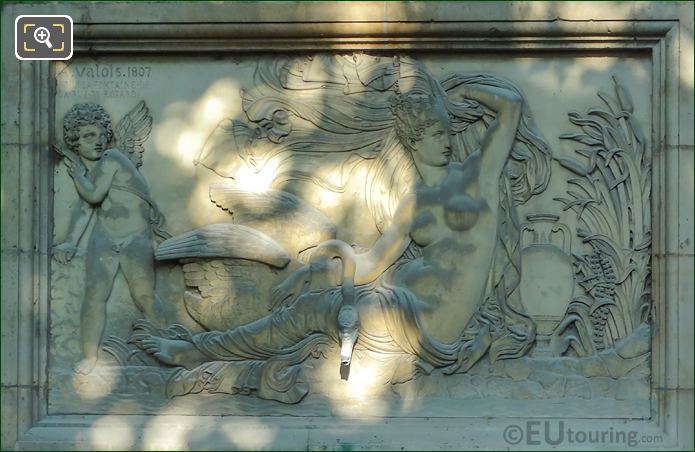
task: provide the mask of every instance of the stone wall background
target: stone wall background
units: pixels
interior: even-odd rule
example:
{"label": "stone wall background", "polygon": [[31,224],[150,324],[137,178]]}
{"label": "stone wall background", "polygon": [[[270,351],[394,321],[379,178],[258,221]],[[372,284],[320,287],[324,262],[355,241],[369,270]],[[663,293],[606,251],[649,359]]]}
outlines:
{"label": "stone wall background", "polygon": [[[329,448],[460,448],[462,444],[477,444],[485,448],[506,447],[501,434],[510,419],[473,420],[464,428],[457,420],[360,419],[338,426],[323,418],[198,418],[170,416],[47,416],[47,374],[51,289],[49,279],[52,230],[55,159],[49,148],[55,137],[62,101],[54,97],[61,66],[42,62],[17,61],[13,54],[13,21],[17,14],[69,14],[74,18],[76,58],[120,53],[145,59],[172,52],[183,59],[200,52],[231,52],[399,49],[419,48],[418,52],[455,51],[495,55],[516,46],[518,54],[540,59],[549,54],[575,55],[581,49],[599,59],[624,56],[625,52],[640,51],[651,62],[654,87],[661,102],[650,113],[660,132],[655,137],[653,208],[654,231],[653,268],[656,329],[654,333],[652,396],[654,407],[651,419],[615,422],[623,428],[663,437],[660,448],[692,448],[693,328],[693,73],[692,4],[671,2],[521,3],[421,3],[359,2],[347,4],[319,3],[200,5],[176,3],[176,9],[164,4],[89,3],[37,5],[3,4],[2,55],[2,449],[125,448]],[[603,423],[582,418],[572,425],[589,430]],[[230,436],[224,432],[244,430],[247,435]]]}

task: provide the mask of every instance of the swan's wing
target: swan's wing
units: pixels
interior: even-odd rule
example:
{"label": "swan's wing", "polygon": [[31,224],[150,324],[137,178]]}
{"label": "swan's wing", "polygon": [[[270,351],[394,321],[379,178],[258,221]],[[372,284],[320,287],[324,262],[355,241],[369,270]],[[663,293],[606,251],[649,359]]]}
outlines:
{"label": "swan's wing", "polygon": [[229,311],[237,302],[239,297],[235,290],[239,284],[238,280],[242,275],[238,268],[233,265],[234,260],[219,260],[193,259],[182,265],[184,280],[187,289],[184,294],[184,302],[186,309],[193,319],[205,327],[212,330],[225,330],[231,326],[228,321]]}
{"label": "swan's wing", "polygon": [[197,290],[200,298],[209,302],[216,303],[222,302],[230,292],[230,288],[234,287],[233,280],[241,276],[241,272],[232,265],[233,260],[216,260],[197,259],[185,262],[182,266],[185,285],[189,288]]}
{"label": "swan's wing", "polygon": [[271,288],[280,282],[285,274],[261,263],[240,259],[186,259],[182,266],[185,284],[187,288],[184,294],[184,302],[187,312],[200,324],[210,330],[225,330],[251,322],[267,314]]}
{"label": "swan's wing", "polygon": [[231,258],[255,261],[279,268],[285,267],[290,261],[288,254],[279,244],[262,232],[242,225],[225,223],[204,226],[189,232],[173,237],[162,242],[155,252],[156,260],[166,260],[192,258]]}
{"label": "swan's wing", "polygon": [[274,238],[295,258],[302,252],[336,236],[336,226],[327,216],[298,197],[288,192],[273,189],[258,193],[244,190],[236,186],[225,184],[212,184],[210,188],[210,198],[219,207],[230,212],[235,222],[252,226]]}
{"label": "swan's wing", "polygon": [[144,149],[143,145],[150,135],[152,128],[152,118],[150,114],[149,109],[144,101],[141,101],[116,124],[114,132],[115,140],[115,147],[125,154],[133,163],[137,168],[142,165]]}

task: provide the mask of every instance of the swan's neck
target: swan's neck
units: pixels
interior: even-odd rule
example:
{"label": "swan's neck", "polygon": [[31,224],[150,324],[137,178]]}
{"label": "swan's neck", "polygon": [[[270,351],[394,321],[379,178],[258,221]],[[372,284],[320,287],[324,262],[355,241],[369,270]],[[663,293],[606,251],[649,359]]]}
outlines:
{"label": "swan's neck", "polygon": [[354,283],[354,276],[352,277],[345,275],[342,282],[341,289],[343,300],[343,304],[349,305],[353,305],[355,296]]}

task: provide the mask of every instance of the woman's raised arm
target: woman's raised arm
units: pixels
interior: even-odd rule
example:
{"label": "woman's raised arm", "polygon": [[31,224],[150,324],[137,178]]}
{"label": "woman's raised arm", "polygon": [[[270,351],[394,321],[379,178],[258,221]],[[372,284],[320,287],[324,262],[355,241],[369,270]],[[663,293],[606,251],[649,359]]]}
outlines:
{"label": "woman's raised arm", "polygon": [[493,182],[496,186],[499,177],[511,151],[520,121],[523,99],[517,92],[494,86],[478,84],[463,84],[456,88],[453,93],[463,99],[474,99],[496,113],[496,117],[489,126],[481,142],[479,170],[483,180],[490,180],[490,176],[494,176]]}

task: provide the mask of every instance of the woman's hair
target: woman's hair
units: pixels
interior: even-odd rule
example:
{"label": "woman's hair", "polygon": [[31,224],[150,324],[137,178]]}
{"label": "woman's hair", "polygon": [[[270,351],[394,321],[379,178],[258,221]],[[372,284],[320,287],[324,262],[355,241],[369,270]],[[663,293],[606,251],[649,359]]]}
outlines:
{"label": "woman's hair", "polygon": [[382,150],[373,161],[368,174],[365,196],[366,203],[378,230],[382,232],[389,226],[396,210],[403,196],[408,193],[413,191],[419,176],[415,167],[411,152],[404,146],[395,129],[384,140]]}
{"label": "woman's hair", "polygon": [[[526,203],[531,197],[544,191],[549,183],[551,171],[550,164],[552,157],[549,147],[533,119],[528,105],[525,100],[522,105],[522,112],[516,133],[514,143],[505,167],[504,176],[509,181],[511,198],[514,206]],[[478,73],[474,74],[454,74],[441,81],[442,86],[447,92],[463,84],[478,84],[501,88],[518,94],[524,98],[519,89],[512,83],[498,76]],[[461,133],[460,138],[467,141],[467,147],[472,147],[479,143],[491,118],[487,113],[480,122],[470,129],[470,133]]]}
{"label": "woman's hair", "polygon": [[[413,190],[419,178],[410,149],[410,143],[421,139],[426,128],[437,122],[449,124],[452,110],[442,86],[433,78],[422,64],[410,58],[402,57],[399,61],[399,77],[394,87],[395,94],[391,100],[392,130],[386,136],[382,143],[382,149],[373,161],[367,178],[366,203],[379,231],[382,232],[389,226],[402,197]],[[469,123],[481,116],[476,108],[478,104],[460,103],[456,112],[458,121]]]}
{"label": "woman's hair", "polygon": [[409,147],[411,141],[420,141],[426,128],[438,122],[448,122],[448,118],[445,111],[443,103],[431,95],[427,94],[410,94],[408,95],[395,95],[391,103],[391,108],[394,118],[394,128],[397,136],[403,144]]}
{"label": "woman's hair", "polygon": [[[253,148],[254,161],[265,162],[275,159],[280,162],[272,186],[278,186],[292,180],[307,180],[333,192],[343,192],[353,170],[362,162],[368,162],[369,167],[364,194],[368,208],[379,230],[383,231],[389,225],[401,198],[413,189],[418,177],[409,148],[412,141],[420,139],[425,128],[436,121],[447,122],[452,132],[452,160],[461,161],[478,148],[494,115],[472,99],[449,99],[447,93],[462,84],[488,85],[519,92],[513,84],[497,76],[481,74],[453,74],[440,82],[433,77],[425,65],[408,57],[379,58],[366,55],[318,55],[314,57],[279,61],[269,65],[259,65],[257,72],[258,89],[243,92],[243,107],[250,124],[219,132],[218,145],[211,146],[200,160],[203,164],[212,155],[210,169],[221,168],[214,155],[226,155],[230,131],[242,154]],[[521,204],[546,188],[550,173],[550,153],[524,102],[522,116],[503,176],[509,183],[513,205]],[[317,159],[328,155],[337,157],[327,159],[325,173],[338,176],[325,178],[315,172]],[[276,144],[267,148],[245,144],[251,142]]]}
{"label": "woman's hair", "polygon": [[94,103],[80,103],[73,106],[66,114],[63,119],[63,127],[64,141],[70,149],[74,149],[79,139],[79,128],[83,126],[96,124],[104,128],[107,138],[107,142],[110,142],[113,136],[113,130],[110,116],[101,105]]}
{"label": "woman's hair", "polygon": [[[498,87],[521,94],[515,85],[499,77],[477,74],[455,74],[440,83],[432,77],[422,65],[408,58],[401,58],[400,63],[400,77],[395,88],[397,94],[392,102],[393,130],[383,141],[383,149],[374,159],[367,184],[366,201],[379,231],[383,231],[389,225],[401,198],[413,189],[418,176],[408,149],[408,140],[421,138],[424,129],[436,121],[450,121],[451,129],[457,135],[452,141],[452,147],[457,151],[452,154],[453,160],[463,160],[480,145],[492,117],[475,101],[451,102],[445,93],[461,84],[474,83]],[[551,152],[531,117],[528,105],[524,102],[515,140],[502,176],[508,180],[512,205],[519,205],[545,190],[549,181]]]}
{"label": "woman's hair", "polygon": [[367,178],[366,203],[380,232],[388,227],[402,197],[409,192],[412,192],[419,177],[411,153],[411,142],[421,140],[426,128],[438,122],[449,122],[443,102],[430,94],[420,92],[412,94],[401,94],[394,96],[391,102],[394,123],[392,131],[387,135],[382,143],[382,150],[373,161]]}

